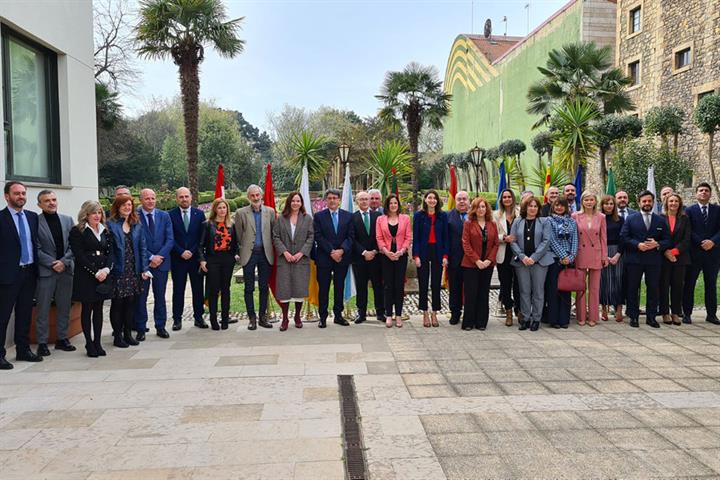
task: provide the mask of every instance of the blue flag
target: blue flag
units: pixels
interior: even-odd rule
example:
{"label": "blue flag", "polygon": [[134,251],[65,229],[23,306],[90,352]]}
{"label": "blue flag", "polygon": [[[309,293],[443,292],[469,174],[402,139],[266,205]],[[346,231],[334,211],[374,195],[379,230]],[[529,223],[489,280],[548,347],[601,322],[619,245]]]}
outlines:
{"label": "blue flag", "polygon": [[501,197],[502,191],[506,189],[506,174],[505,165],[504,161],[502,161],[499,168],[499,180],[497,196],[496,205],[496,210],[500,208]]}
{"label": "blue flag", "polygon": [[580,199],[582,195],[582,165],[578,165],[577,171],[574,183],[576,190],[576,208],[580,209]]}

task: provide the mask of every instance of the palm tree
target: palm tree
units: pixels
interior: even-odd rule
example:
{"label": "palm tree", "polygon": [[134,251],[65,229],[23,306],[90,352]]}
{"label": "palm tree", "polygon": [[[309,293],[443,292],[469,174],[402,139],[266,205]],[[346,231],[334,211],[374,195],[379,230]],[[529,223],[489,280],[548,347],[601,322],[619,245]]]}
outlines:
{"label": "palm tree", "polygon": [[710,176],[716,195],[720,200],[720,193],[718,186],[713,160],[713,149],[715,133],[720,129],[720,95],[716,94],[712,94],[704,97],[700,100],[694,114],[694,121],[702,133],[706,134],[708,138],[708,146],[707,153]]}
{"label": "palm tree", "polygon": [[222,57],[233,58],[244,50],[244,41],[237,37],[243,18],[227,20],[226,10],[221,0],[140,0],[140,20],[135,29],[138,55],[151,59],[164,59],[171,58],[178,67],[183,111],[188,168],[188,183],[195,203],[198,198],[198,134],[199,112],[199,67],[203,60],[206,47],[214,48]]}
{"label": "palm tree", "polygon": [[418,168],[419,164],[418,147],[418,141],[421,130],[424,124],[437,129],[442,128],[442,119],[449,114],[451,95],[444,91],[436,69],[432,67],[428,67],[412,62],[402,71],[393,71],[387,73],[381,89],[381,94],[375,96],[384,103],[384,107],[380,110],[379,115],[384,122],[397,128],[404,123],[407,130],[410,149],[412,168],[411,180],[413,191],[413,207],[418,206]]}
{"label": "palm tree", "polygon": [[366,173],[370,175],[374,178],[373,187],[379,189],[385,197],[391,192],[393,175],[398,183],[398,184],[410,174],[412,170],[410,163],[412,156],[409,152],[405,142],[398,140],[388,140],[370,152],[370,161]]}
{"label": "palm tree", "polygon": [[111,129],[121,117],[122,111],[122,107],[119,101],[119,93],[110,89],[107,85],[101,82],[96,82],[95,87],[96,117],[96,124],[98,128]]}
{"label": "palm tree", "polygon": [[295,181],[298,186],[301,179],[303,166],[307,166],[309,181],[318,181],[323,180],[330,164],[324,156],[328,140],[322,136],[309,131],[304,131],[299,134],[294,134],[290,141],[290,144],[293,154],[290,160],[289,164],[298,171]]}
{"label": "palm tree", "polygon": [[600,115],[595,103],[588,99],[578,98],[567,102],[556,108],[553,118],[555,145],[559,152],[559,159],[566,170],[572,173],[576,171],[579,165],[584,165],[589,157],[596,151],[598,143],[598,134],[594,128],[593,123]]}
{"label": "palm tree", "polygon": [[618,113],[635,108],[625,90],[632,82],[621,70],[613,67],[613,53],[609,46],[598,48],[593,42],[585,43],[581,42],[565,45],[560,50],[552,49],[545,67],[537,67],[544,77],[530,86],[527,97],[529,101],[528,113],[540,115],[540,119],[534,124],[533,129],[548,124],[554,110],[565,101],[573,101],[579,98],[588,99],[595,103],[597,110],[603,114]]}

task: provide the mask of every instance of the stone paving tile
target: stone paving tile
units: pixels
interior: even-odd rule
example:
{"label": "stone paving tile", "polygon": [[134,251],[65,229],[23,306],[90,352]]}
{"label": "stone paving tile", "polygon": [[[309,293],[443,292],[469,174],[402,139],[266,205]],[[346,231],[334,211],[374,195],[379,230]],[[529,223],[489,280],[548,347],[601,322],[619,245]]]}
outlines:
{"label": "stone paving tile", "polygon": [[702,463],[713,470],[716,474],[720,474],[720,446],[715,448],[703,449],[691,449],[687,452],[694,457]]}
{"label": "stone paving tile", "polygon": [[527,430],[535,430],[533,423],[523,414],[514,412],[502,413],[495,413],[490,412],[486,413],[478,413],[474,415],[475,419],[481,430],[486,431],[504,431]]}
{"label": "stone paving tile", "polygon": [[673,449],[667,450],[658,445],[655,449],[641,450],[633,450],[633,453],[642,460],[652,465],[655,470],[662,473],[663,476],[674,478],[683,477],[695,477],[713,475],[713,470],[689,454],[679,449]]}
{"label": "stone paving tile", "polygon": [[699,424],[710,427],[714,426],[716,427],[720,427],[720,407],[715,408],[696,408],[680,409],[679,412],[689,417]]}
{"label": "stone paving tile", "polygon": [[638,409],[636,410],[629,410],[628,413],[640,421],[644,425],[648,427],[694,427],[699,425],[696,421],[676,410],[664,409]]}
{"label": "stone paving tile", "polygon": [[537,382],[515,382],[513,383],[498,383],[497,385],[508,395],[538,395],[547,394],[551,392],[541,383]]}
{"label": "stone paving tile", "polygon": [[666,439],[653,430],[646,428],[635,428],[631,429],[602,429],[598,431],[617,447],[623,450],[655,450],[676,448],[673,444],[669,443]]}
{"label": "stone paving tile", "polygon": [[640,387],[626,380],[588,380],[587,383],[600,393],[624,393],[639,392],[643,391]]}
{"label": "stone paving tile", "polygon": [[495,448],[486,435],[477,431],[476,433],[457,433],[435,434],[427,435],[435,453],[439,457],[449,456],[484,455],[495,453]]}
{"label": "stone paving tile", "polygon": [[488,455],[474,456],[456,456],[440,457],[439,460],[443,470],[448,480],[486,479],[513,478],[513,472],[511,468],[503,458],[499,455]]}
{"label": "stone paving tile", "polygon": [[392,459],[392,467],[395,474],[395,478],[400,479],[444,480],[446,477],[440,464],[436,458],[424,457],[426,458],[402,459]]}
{"label": "stone paving tile", "polygon": [[407,387],[412,398],[429,398],[452,397],[456,397],[457,393],[448,385],[412,385]]}
{"label": "stone paving tile", "polygon": [[545,381],[543,383],[550,392],[557,394],[570,394],[593,393],[598,392],[590,384],[582,381]]}
{"label": "stone paving tile", "polygon": [[479,432],[480,428],[472,414],[454,414],[452,415],[444,414],[438,415],[423,415],[419,417],[425,431],[429,434],[460,433],[466,433]]}
{"label": "stone paving tile", "polygon": [[472,397],[491,396],[502,395],[503,391],[496,384],[490,383],[468,383],[466,384],[457,384],[453,386],[460,396],[465,397]]}
{"label": "stone paving tile", "polygon": [[221,356],[215,364],[217,366],[231,366],[254,365],[274,365],[278,363],[278,355],[243,355],[241,356]]}
{"label": "stone paving tile", "polygon": [[545,436],[555,448],[562,450],[571,447],[573,451],[586,452],[613,448],[612,444],[596,430],[587,430],[569,430],[565,431],[559,430],[543,432]]}
{"label": "stone paving tile", "polygon": [[524,415],[540,430],[576,430],[589,428],[589,425],[580,417],[579,412],[563,411],[550,411],[546,412],[526,412]]}
{"label": "stone paving tile", "polygon": [[[594,410],[590,411],[581,411],[576,413],[593,428],[598,429],[621,428],[635,428],[642,427],[643,423],[625,411],[621,410]],[[653,410],[637,410],[642,412]]]}
{"label": "stone paving tile", "polygon": [[686,388],[671,380],[665,379],[652,379],[648,380],[632,380],[633,383],[642,389],[647,392],[672,392],[687,391]]}
{"label": "stone paving tile", "polygon": [[715,448],[720,447],[720,436],[708,429],[701,427],[676,427],[674,428],[655,428],[655,431],[672,443],[683,449],[690,449]]}

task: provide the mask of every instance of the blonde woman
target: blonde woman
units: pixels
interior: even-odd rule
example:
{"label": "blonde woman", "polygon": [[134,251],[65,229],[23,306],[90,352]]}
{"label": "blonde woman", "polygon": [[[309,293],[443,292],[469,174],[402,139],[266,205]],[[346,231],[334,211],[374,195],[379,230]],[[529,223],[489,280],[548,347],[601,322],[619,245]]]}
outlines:
{"label": "blonde woman", "polygon": [[598,211],[598,200],[594,193],[585,191],[582,195],[580,210],[572,215],[577,224],[578,232],[578,249],[575,264],[576,268],[585,272],[588,280],[587,288],[577,294],[576,311],[579,325],[585,325],[587,319],[590,327],[597,325],[600,317],[600,308],[599,304],[600,292],[600,285],[602,269],[608,264],[608,254],[605,216]]}
{"label": "blonde woman", "polygon": [[495,213],[493,219],[497,227],[499,242],[497,253],[496,262],[500,286],[500,300],[506,316],[506,326],[513,326],[513,308],[518,318],[518,321],[522,321],[519,298],[520,299],[519,286],[514,267],[511,265],[512,253],[510,246],[516,238],[511,233],[512,225],[520,215],[519,208],[516,203],[514,192],[509,189],[501,191],[499,202],[499,207]]}

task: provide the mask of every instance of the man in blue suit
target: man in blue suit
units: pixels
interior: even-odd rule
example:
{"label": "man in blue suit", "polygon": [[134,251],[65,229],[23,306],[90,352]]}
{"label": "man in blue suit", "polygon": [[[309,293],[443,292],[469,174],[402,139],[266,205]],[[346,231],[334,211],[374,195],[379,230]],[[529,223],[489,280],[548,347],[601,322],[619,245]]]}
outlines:
{"label": "man in blue suit", "polygon": [[154,321],[157,335],[162,338],[169,338],[169,334],[166,329],[167,313],[165,297],[167,281],[171,263],[170,254],[174,244],[173,229],[171,219],[167,212],[156,209],[156,196],[154,191],[150,189],[143,189],[140,193],[141,207],[138,211],[146,241],[152,278],[143,282],[143,290],[135,314],[135,323],[137,331],[137,341],[144,341],[148,317],[147,308],[147,302],[150,286],[152,285],[154,300]]}
{"label": "man in blue suit", "polygon": [[14,339],[16,346],[16,357],[18,361],[40,362],[43,357],[31,351],[29,344],[29,334],[35,289],[37,280],[38,214],[23,209],[27,199],[26,185],[16,181],[8,181],[4,187],[4,195],[7,207],[0,211],[0,370],[9,370],[13,368],[12,364],[5,359],[6,352],[5,348],[7,329],[11,315],[14,309],[15,326]]}
{"label": "man in blue suit", "polygon": [[651,191],[643,191],[638,198],[640,213],[629,216],[625,221],[621,231],[621,239],[625,247],[625,261],[627,277],[627,314],[630,318],[630,327],[639,327],[639,294],[642,277],[644,273],[647,293],[646,304],[646,323],[653,328],[660,328],[655,318],[658,310],[659,284],[663,253],[670,245],[670,239],[669,228],[666,220],[653,212],[655,197]]}
{"label": "man in blue suit", "polygon": [[687,208],[686,213],[690,220],[691,230],[691,248],[690,252],[692,261],[687,269],[684,289],[683,308],[683,322],[689,324],[694,306],[694,293],[698,276],[702,271],[704,282],[704,294],[706,310],[706,321],[715,325],[720,325],[717,315],[717,279],[720,268],[720,206],[709,203],[712,192],[710,185],[704,181],[696,187],[696,195],[697,203]]}
{"label": "man in blue suit", "polygon": [[185,187],[181,187],[176,190],[176,201],[178,206],[168,212],[172,223],[174,243],[171,253],[171,269],[173,284],[172,306],[173,326],[173,331],[182,330],[182,318],[187,280],[189,275],[192,294],[193,317],[195,326],[202,329],[208,328],[207,323],[203,320],[204,306],[203,277],[199,271],[199,260],[198,251],[202,229],[202,225],[205,220],[205,216],[202,210],[191,207],[192,197],[190,190]]}
{"label": "man in blue suit", "polygon": [[345,280],[352,257],[352,250],[354,239],[354,230],[352,226],[352,213],[339,208],[340,202],[340,191],[336,189],[330,189],[324,194],[327,208],[317,213],[314,217],[314,231],[316,246],[315,260],[317,267],[317,277],[319,289],[319,328],[326,328],[326,320],[328,315],[329,293],[331,280],[334,287],[334,302],[333,307],[334,323],[344,326],[349,326],[348,322],[342,317]]}
{"label": "man in blue suit", "polygon": [[460,264],[464,255],[462,243],[462,237],[464,225],[467,218],[469,207],[469,197],[467,192],[463,191],[459,191],[455,196],[455,208],[448,213],[448,230],[449,246],[448,269],[449,304],[451,315],[449,322],[452,326],[459,323],[463,305],[463,272]]}

